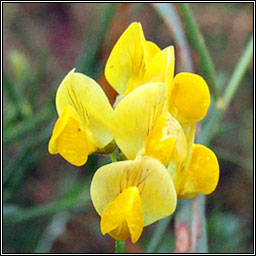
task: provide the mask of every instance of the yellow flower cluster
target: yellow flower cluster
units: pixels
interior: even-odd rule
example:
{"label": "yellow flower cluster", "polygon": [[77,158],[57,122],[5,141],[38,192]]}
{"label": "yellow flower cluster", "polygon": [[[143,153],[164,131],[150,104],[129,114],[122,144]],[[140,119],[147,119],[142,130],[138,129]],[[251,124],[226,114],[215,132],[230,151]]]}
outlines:
{"label": "yellow flower cluster", "polygon": [[173,213],[176,207],[177,198],[191,198],[200,193],[208,194],[214,191],[217,185],[219,176],[219,168],[216,156],[210,149],[202,145],[194,144],[194,140],[196,123],[205,117],[210,103],[210,95],[208,87],[203,78],[195,74],[187,73],[180,73],[174,76],[174,69],[175,59],[173,45],[162,50],[154,43],[146,40],[140,23],[133,22],[126,30],[117,42],[112,51],[105,67],[105,75],[108,82],[119,94],[114,110],[103,91],[97,82],[83,74],[71,71],[67,74],[58,89],[56,97],[56,104],[59,117],[55,125],[49,144],[49,153],[54,154],[59,154],[72,164],[80,166],[86,163],[89,154],[114,150],[112,146],[116,144],[128,160],[111,163],[99,168],[94,175],[91,185],[91,196],[94,207],[101,217],[101,230],[103,234],[108,234],[119,241],[129,238],[135,243],[140,237],[144,227]]}

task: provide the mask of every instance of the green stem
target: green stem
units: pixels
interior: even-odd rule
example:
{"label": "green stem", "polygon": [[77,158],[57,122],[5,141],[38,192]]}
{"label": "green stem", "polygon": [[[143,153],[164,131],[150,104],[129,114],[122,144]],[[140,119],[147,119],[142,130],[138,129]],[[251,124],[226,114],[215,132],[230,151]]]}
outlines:
{"label": "green stem", "polygon": [[78,207],[85,207],[90,201],[88,181],[84,181],[79,183],[72,188],[57,201],[49,203],[42,205],[35,206],[30,208],[20,209],[18,207],[17,211],[9,212],[5,209],[7,209],[6,205],[3,209],[4,220],[7,222],[17,223],[26,221],[30,221],[32,219],[38,218],[42,216],[54,214],[59,212],[68,211]]}
{"label": "green stem", "polygon": [[124,240],[116,240],[115,243],[115,253],[123,253],[124,252],[125,242]]}
{"label": "green stem", "polygon": [[86,43],[86,45],[82,53],[81,52],[81,57],[77,65],[78,67],[78,71],[82,72],[86,74],[92,74],[93,72],[93,67],[94,65],[101,48],[105,35],[108,30],[112,20],[113,15],[114,15],[117,4],[118,3],[110,3],[104,4],[104,3],[99,7],[101,7],[99,11],[97,19],[99,20],[99,26],[97,31],[93,30],[92,28],[89,34],[91,35]]}
{"label": "green stem", "polygon": [[238,63],[235,68],[227,85],[222,99],[224,104],[225,104],[224,107],[227,108],[234,95],[235,94],[240,83],[251,61],[253,54],[253,36],[251,36],[250,39],[247,44],[243,53],[239,59]]}
{"label": "green stem", "polygon": [[237,165],[241,167],[242,168],[246,167],[250,172],[251,173],[253,173],[253,169],[252,162],[245,158],[241,156],[241,155],[234,152],[231,152],[220,147],[215,146],[211,148],[213,149],[213,151],[222,159],[228,161]]}
{"label": "green stem", "polygon": [[145,252],[148,253],[152,253],[156,252],[157,246],[158,248],[159,243],[165,232],[172,218],[172,215],[164,219],[158,222],[158,223],[148,245]]}
{"label": "green stem", "polygon": [[19,118],[23,118],[27,116],[28,114],[28,108],[29,108],[26,100],[22,99],[22,96],[18,92],[16,86],[11,81],[8,76],[4,71],[3,74],[3,87],[8,96],[9,99],[15,107],[17,115],[16,117]]}
{"label": "green stem", "polygon": [[52,108],[46,107],[45,108],[41,110],[38,114],[32,117],[27,118],[23,121],[17,125],[13,125],[7,129],[4,129],[3,144],[6,144],[14,142],[25,136],[27,134],[32,133],[37,130],[39,125],[43,122],[50,118],[52,114],[53,113]]}
{"label": "green stem", "polygon": [[182,199],[178,201],[178,207],[176,211],[175,222],[175,231],[176,241],[175,249],[174,253],[207,253],[208,248],[207,243],[206,221],[205,214],[205,195],[200,194],[192,200],[190,199]]}
{"label": "green stem", "polygon": [[110,155],[111,161],[113,162],[117,162],[117,157],[115,151],[113,151]]}
{"label": "green stem", "polygon": [[35,149],[37,145],[41,145],[46,142],[50,135],[50,128],[52,127],[52,123],[50,123],[50,124],[39,136],[36,134],[29,139],[24,146],[21,152],[16,155],[18,156],[14,158],[9,160],[7,164],[5,165],[4,170],[5,175],[3,181],[3,186],[4,190],[8,186],[12,179],[18,180],[16,179],[20,177],[17,173],[21,166],[22,167],[24,167],[20,170],[25,171],[24,165],[32,159],[31,154],[31,152],[38,152],[33,149]]}
{"label": "green stem", "polygon": [[183,16],[186,31],[193,47],[195,49],[199,56],[199,62],[200,68],[202,71],[203,75],[208,81],[210,85],[213,89],[214,97],[217,98],[218,96],[218,90],[216,78],[216,74],[212,60],[201,33],[197,24],[190,6],[188,3],[180,3],[179,6]]}
{"label": "green stem", "polygon": [[42,83],[42,81],[48,76],[46,70],[48,58],[50,54],[48,49],[43,49],[45,50],[40,53],[38,58],[39,62],[37,70],[30,83],[30,89],[29,93],[28,98],[29,101],[32,106],[35,104],[38,97],[38,93],[40,92],[40,87]]}
{"label": "green stem", "polygon": [[183,29],[182,24],[175,8],[173,4],[167,3],[152,3],[152,5],[159,15],[160,17],[164,22],[172,33],[178,47],[178,51],[182,52],[183,53],[179,55],[180,64],[182,70],[184,70],[184,69],[188,72],[192,72],[193,70],[193,64],[189,49],[189,48]]}
{"label": "green stem", "polygon": [[[123,253],[124,251],[125,241],[123,240],[116,240],[115,243],[115,253]],[[117,156],[115,151],[113,151],[110,155],[111,161],[113,162],[117,162]]]}
{"label": "green stem", "polygon": [[245,73],[247,70],[252,58],[253,54],[253,38],[252,35],[244,50],[228,82],[225,90],[222,97],[217,101],[215,110],[213,112],[211,118],[207,123],[201,133],[198,141],[204,145],[208,145],[215,135],[217,130],[218,130],[218,126],[222,118],[226,112],[229,106],[231,101],[235,94]]}

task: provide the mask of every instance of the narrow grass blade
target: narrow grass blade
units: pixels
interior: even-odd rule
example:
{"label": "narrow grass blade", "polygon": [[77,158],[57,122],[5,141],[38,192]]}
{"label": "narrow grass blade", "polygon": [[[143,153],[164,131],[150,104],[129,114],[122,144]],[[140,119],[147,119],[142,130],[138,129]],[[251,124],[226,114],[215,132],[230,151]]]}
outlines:
{"label": "narrow grass blade", "polygon": [[38,130],[38,126],[43,122],[47,120],[51,117],[54,112],[52,108],[46,107],[43,109],[34,116],[29,117],[24,120],[16,125],[12,125],[14,126],[7,128],[9,129],[4,129],[3,134],[3,144],[9,144],[16,141],[20,138],[24,138],[25,135],[34,132],[34,130]]}
{"label": "narrow grass blade", "polygon": [[219,124],[221,120],[225,114],[230,104],[230,103],[234,96],[251,62],[253,54],[253,38],[251,35],[250,39],[237,63],[224,91],[223,96],[224,97],[220,97],[213,109],[211,114],[211,118],[204,127],[198,138],[198,142],[203,144],[208,145],[215,136],[218,130]]}
{"label": "narrow grass blade", "polygon": [[187,3],[179,3],[179,5],[183,18],[185,26],[186,31],[191,44],[198,54],[199,56],[199,65],[204,77],[208,82],[210,86],[213,90],[213,93],[216,99],[218,96],[218,89],[216,77],[216,74],[213,62],[210,55],[205,43],[204,39],[200,31],[193,14],[190,5]]}
{"label": "narrow grass blade", "polygon": [[86,180],[77,184],[60,199],[57,201],[41,205],[23,209],[18,207],[16,211],[5,211],[5,207],[3,207],[3,217],[4,221],[16,223],[29,220],[43,216],[54,214],[59,212],[68,211],[80,206],[86,206],[90,202],[89,189],[89,184],[88,180]]}
{"label": "narrow grass blade", "polygon": [[15,158],[16,159],[10,159],[10,160],[4,167],[3,188],[4,189],[9,186],[12,182],[11,179],[18,180],[20,175],[18,175],[20,169],[24,169],[27,164],[31,164],[31,162],[33,159],[32,155],[41,155],[41,151],[39,149],[35,151],[35,147],[42,146],[46,144],[50,135],[51,130],[52,126],[52,122],[45,130],[44,132],[40,133],[40,135],[37,133],[28,140],[21,152],[19,152]]}
{"label": "narrow grass blade", "polygon": [[26,111],[24,103],[23,103],[21,98],[20,95],[15,88],[15,86],[11,81],[5,72],[3,72],[3,87],[8,96],[9,100],[12,102],[15,107],[17,115],[18,118],[26,116]]}
{"label": "narrow grass blade", "polygon": [[28,100],[32,106],[36,101],[42,82],[42,80],[43,82],[46,76],[47,78],[46,71],[47,63],[49,55],[48,50],[44,50],[46,51],[39,54],[39,62],[37,70],[34,76],[32,77],[32,81],[30,81],[30,86],[31,90],[29,91]]}
{"label": "narrow grass blade", "polygon": [[104,3],[100,5],[100,10],[98,18],[99,20],[99,27],[98,31],[92,31],[87,33],[90,35],[90,39],[88,39],[86,46],[83,51],[80,58],[77,67],[78,65],[78,71],[84,73],[88,75],[92,75],[92,68],[96,62],[97,61],[97,57],[98,55],[106,33],[108,29],[113,16],[115,12],[115,9],[117,4],[115,3]]}
{"label": "narrow grass blade", "polygon": [[173,34],[175,40],[177,44],[178,49],[177,50],[178,56],[181,60],[181,66],[188,72],[192,72],[193,70],[193,65],[192,60],[189,49],[189,46],[186,39],[180,19],[173,4],[169,3],[152,3],[152,5]]}
{"label": "narrow grass blade", "polygon": [[65,212],[56,213],[44,231],[34,251],[34,253],[49,253],[50,250],[54,242],[61,233],[65,232],[66,224],[70,216],[70,213],[63,211]]}
{"label": "narrow grass blade", "polygon": [[226,86],[222,100],[222,104],[223,103],[225,108],[227,108],[228,107],[236,92],[241,82],[244,75],[248,68],[253,56],[253,36],[251,36],[246,46],[244,51],[238,61],[236,66],[233,71],[231,76]]}
{"label": "narrow grass blade", "polygon": [[[253,173],[253,163],[240,155],[234,152],[231,152],[219,147],[215,146],[211,148],[213,149],[213,150],[219,157],[219,158],[230,162],[235,164],[241,167],[241,168],[245,168],[244,167],[249,170],[249,173]],[[249,177],[253,178],[252,175]]]}
{"label": "narrow grass blade", "polygon": [[145,251],[147,253],[155,253],[157,250],[159,244],[161,240],[161,239],[166,231],[170,222],[172,218],[172,214],[171,216],[167,217],[164,219],[160,221],[159,221],[151,238]]}

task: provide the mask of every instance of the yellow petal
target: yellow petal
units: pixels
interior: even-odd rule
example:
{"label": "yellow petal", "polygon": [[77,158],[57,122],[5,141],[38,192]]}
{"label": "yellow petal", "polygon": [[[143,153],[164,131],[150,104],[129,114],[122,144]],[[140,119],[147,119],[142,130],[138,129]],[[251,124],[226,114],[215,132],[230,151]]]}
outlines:
{"label": "yellow petal", "polygon": [[59,116],[67,106],[72,106],[78,114],[83,128],[86,129],[89,142],[95,145],[99,148],[102,148],[112,141],[113,137],[111,131],[111,123],[113,116],[113,110],[105,94],[100,86],[92,79],[83,74],[74,72],[72,69],[66,76],[59,87],[57,91],[56,100],[56,105]]}
{"label": "yellow petal", "polygon": [[108,234],[112,237],[117,240],[125,240],[131,236],[128,226],[126,221],[125,221],[115,229],[109,232]]}
{"label": "yellow petal", "polygon": [[[125,31],[121,36],[115,45],[110,55],[106,64],[105,71],[105,75],[107,80],[110,84],[119,94],[123,94],[127,89],[128,83],[131,78],[133,82],[132,84],[130,80],[130,86],[136,86],[136,79],[140,80],[140,78],[144,75],[146,67],[145,58],[145,54],[146,48],[145,43],[146,41],[143,32],[141,24],[134,21]],[[138,81],[138,85],[140,85]]]}
{"label": "yellow petal", "polygon": [[189,73],[180,73],[174,77],[173,83],[173,87],[171,97],[171,103],[173,104],[170,109],[170,112],[176,117],[174,113],[174,106],[178,110],[178,114],[177,119],[181,122],[195,122],[199,121],[204,118],[207,112],[208,108],[210,104],[210,96],[209,89],[204,79],[200,76],[195,74]]}
{"label": "yellow petal", "polygon": [[129,80],[127,84],[127,88],[124,93],[124,95],[126,95],[133,91],[134,90],[138,87],[145,84],[146,83],[144,77],[143,73],[141,76],[132,76]]}
{"label": "yellow petal", "polygon": [[152,60],[154,56],[160,52],[161,50],[156,44],[150,41],[146,41],[146,63],[148,63]]}
{"label": "yellow petal", "polygon": [[49,151],[51,154],[55,154],[59,153],[62,157],[72,164],[78,166],[84,165],[87,160],[89,149],[89,145],[87,136],[86,132],[82,127],[76,112],[69,107],[67,107],[62,113],[58,119],[53,130],[52,136],[49,143]]}
{"label": "yellow petal", "polygon": [[191,158],[186,176],[178,192],[178,196],[181,198],[188,198],[193,197],[199,193],[208,194],[212,193],[215,189],[218,183],[219,177],[219,166],[217,158],[213,151],[206,147],[202,145],[198,144],[194,144],[192,148],[192,153]]}
{"label": "yellow petal", "polygon": [[145,75],[145,81],[150,82],[161,82],[165,83],[169,86],[172,79],[173,79],[174,71],[175,58],[174,53],[174,46],[170,46],[159,52],[154,57],[150,62],[148,65]]}
{"label": "yellow petal", "polygon": [[[139,238],[142,232],[143,228],[143,216],[141,204],[141,200],[138,188],[136,187],[130,187],[121,192],[117,198],[108,205],[104,211],[101,218],[101,230],[103,234],[109,233],[117,240],[122,240],[126,239],[130,236],[133,243],[135,243]],[[126,225],[122,223],[126,221]],[[127,226],[129,231],[127,233]]]}
{"label": "yellow petal", "polygon": [[116,142],[119,147],[128,159],[134,159],[136,156],[144,147],[145,140],[149,132],[153,127],[155,123],[158,118],[166,109],[166,89],[165,84],[159,83],[149,83],[138,88],[133,91],[124,98],[117,106],[114,112],[115,123],[113,132],[114,132]]}
{"label": "yellow petal", "polygon": [[[168,167],[168,171],[169,170],[175,185],[176,189],[176,191],[179,191],[180,185],[183,181],[186,175],[189,163],[191,158],[192,148],[194,141],[195,133],[196,123],[189,124],[191,125],[183,127],[182,126],[186,141],[187,147],[186,154],[185,158],[183,162],[175,162],[179,164],[170,163],[170,166]],[[178,145],[177,143],[178,147],[180,147],[179,143]],[[183,148],[180,148],[180,152],[182,149]],[[188,124],[187,122],[186,125]]]}
{"label": "yellow petal", "polygon": [[140,192],[144,222],[144,226],[146,226],[173,213],[176,207],[176,191],[172,180],[165,167],[157,159],[145,156],[143,157],[139,157],[134,160],[128,160],[109,164],[98,169],[93,178],[91,185],[91,197],[94,206],[99,215],[102,215],[107,206],[118,197],[118,195],[127,188],[134,186],[138,188]]}
{"label": "yellow petal", "polygon": [[146,155],[153,157],[157,159],[162,162],[166,167],[171,160],[176,164],[184,160],[186,156],[187,152],[187,147],[186,138],[180,125],[177,120],[174,119],[169,112],[164,112],[159,118],[153,128],[149,133],[146,139],[145,145],[145,149]]}

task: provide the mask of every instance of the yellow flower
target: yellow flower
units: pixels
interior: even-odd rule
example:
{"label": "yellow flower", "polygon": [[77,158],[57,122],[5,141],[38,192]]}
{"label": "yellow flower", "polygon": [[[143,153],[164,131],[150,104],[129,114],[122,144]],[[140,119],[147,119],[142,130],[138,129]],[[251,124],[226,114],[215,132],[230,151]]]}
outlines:
{"label": "yellow flower", "polygon": [[56,96],[56,106],[59,117],[55,125],[49,144],[49,151],[52,155],[58,153],[71,164],[79,166],[83,165],[87,160],[89,154],[102,150],[105,147],[113,140],[113,136],[111,132],[111,124],[113,116],[113,110],[105,94],[99,85],[92,79],[83,74],[75,72],[73,69],[66,76],[58,88]]}
{"label": "yellow flower", "polygon": [[187,148],[186,139],[181,126],[177,120],[175,120],[167,110],[167,96],[165,83],[150,83],[139,87],[127,95],[117,106],[114,111],[114,118],[115,124],[113,128],[113,131],[117,145],[128,159],[134,159],[139,155],[148,155],[157,159],[167,166],[171,160],[178,163],[184,160],[186,156]]}
{"label": "yellow flower", "polygon": [[169,111],[180,123],[183,129],[187,142],[187,155],[184,161],[176,165],[170,165],[169,168],[176,187],[178,198],[190,198],[195,197],[198,193],[209,194],[213,192],[217,185],[219,177],[219,168],[218,161],[214,153],[208,148],[202,145],[194,144],[195,131],[196,123],[204,118],[210,104],[210,95],[208,87],[203,78],[198,75],[189,73],[180,73],[175,76],[172,82],[172,88],[169,100]]}
{"label": "yellow flower", "polygon": [[219,168],[217,159],[214,153],[209,149],[202,145],[194,145],[195,123],[184,128],[180,124],[166,109],[166,95],[165,84],[155,83],[151,83],[142,86],[136,89],[128,95],[119,103],[114,111],[115,125],[113,130],[116,142],[119,147],[128,159],[134,159],[139,155],[147,155],[157,159],[167,166],[174,181],[178,197],[183,198],[193,197],[200,193],[208,194],[214,191],[217,185],[219,176]]}
{"label": "yellow flower", "polygon": [[97,170],[93,178],[91,185],[91,196],[93,204],[96,210],[101,217],[101,230],[103,234],[108,234],[117,240],[126,240],[129,236],[134,244],[141,235],[144,226],[147,226],[173,213],[176,207],[176,191],[172,180],[166,169],[159,161],[147,156],[141,157],[135,159],[112,163],[104,166]]}
{"label": "yellow flower", "polygon": [[171,94],[169,100],[169,110],[176,119],[185,126],[190,125],[203,119],[206,114],[210,104],[210,94],[207,83],[205,81],[201,76],[195,74],[189,73],[183,72],[185,73],[180,73],[175,76],[172,82],[172,87]]}
{"label": "yellow flower", "polygon": [[199,121],[206,115],[210,102],[210,96],[208,87],[203,78],[198,75],[190,73],[180,73],[174,77],[175,55],[173,46],[169,46],[162,50],[154,43],[146,40],[140,23],[134,22],[125,30],[115,45],[107,61],[105,69],[105,74],[106,78],[112,87],[121,95],[126,95],[138,87],[147,83],[154,82],[161,82],[166,84],[168,103],[168,111],[180,122],[195,122]]}
{"label": "yellow flower", "polygon": [[172,46],[168,47],[161,51],[159,47],[152,42],[146,40],[140,23],[133,22],[121,36],[114,47],[107,61],[105,69],[105,75],[107,80],[114,89],[121,95],[126,95],[138,87],[149,82],[164,82],[169,85],[173,76],[174,68],[174,49]]}
{"label": "yellow flower", "polygon": [[[202,145],[198,144],[193,144],[191,152],[191,157],[188,161],[183,164],[173,177],[178,197],[179,198],[190,198],[194,197],[200,193],[207,194],[212,193],[215,189],[218,183],[219,177],[219,166],[217,158],[213,151],[206,147]],[[184,172],[184,174],[181,173]]]}
{"label": "yellow flower", "polygon": [[122,96],[114,112],[115,123],[113,131],[117,145],[128,159],[134,159],[139,155],[147,155],[157,159],[167,166],[172,177],[179,197],[191,197],[201,193],[210,194],[217,185],[219,174],[219,168],[216,156],[211,150],[201,145],[194,145],[194,140],[196,123],[204,118],[210,105],[210,92],[204,79],[198,75],[190,73],[179,73],[174,78],[174,48],[170,46],[161,51],[154,43],[146,41],[140,23],[132,23],[122,35],[114,47],[107,62],[105,70],[105,76],[114,89]]}

